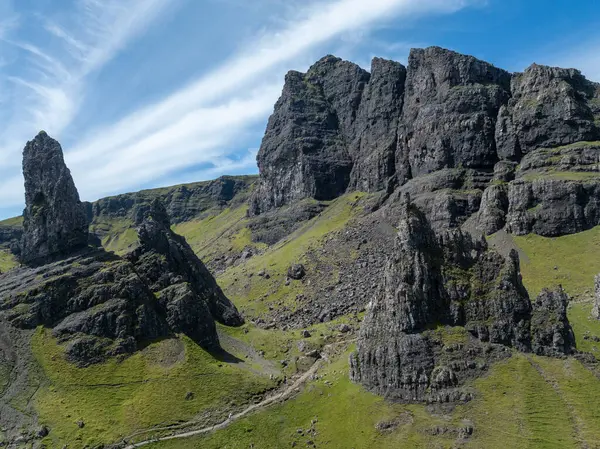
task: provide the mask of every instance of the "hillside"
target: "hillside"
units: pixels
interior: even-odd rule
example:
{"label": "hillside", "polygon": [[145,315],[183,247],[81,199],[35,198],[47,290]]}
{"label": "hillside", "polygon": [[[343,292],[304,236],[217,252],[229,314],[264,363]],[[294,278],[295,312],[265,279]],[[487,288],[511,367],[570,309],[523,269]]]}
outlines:
{"label": "hillside", "polygon": [[[595,303],[594,278],[600,271],[600,101],[600,88],[576,71],[534,65],[521,74],[511,74],[477,59],[437,48],[412,51],[408,66],[375,58],[371,72],[329,55],[304,74],[291,72],[271,118],[258,157],[260,176],[239,176],[115,196],[81,204],[72,185],[66,211],[52,206],[65,198],[51,198],[53,178],[27,189],[29,193],[42,189],[48,199],[42,206],[29,195],[25,217],[0,221],[0,419],[3,442],[10,447],[87,447],[218,448],[347,447],[600,448],[600,321],[591,315]],[[19,243],[57,228],[78,234],[82,224],[69,218],[74,214],[85,213],[89,232],[87,247],[49,238],[34,246]],[[44,134],[33,139],[45,149],[57,147]],[[23,247],[39,258],[34,265],[23,258]]]}

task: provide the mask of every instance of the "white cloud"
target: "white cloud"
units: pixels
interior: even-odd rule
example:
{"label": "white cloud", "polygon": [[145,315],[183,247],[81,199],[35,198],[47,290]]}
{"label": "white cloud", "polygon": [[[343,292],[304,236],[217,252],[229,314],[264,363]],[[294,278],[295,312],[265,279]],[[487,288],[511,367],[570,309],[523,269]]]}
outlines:
{"label": "white cloud", "polygon": [[[12,39],[10,34],[18,28],[19,20],[17,15],[0,23],[0,39],[20,51],[26,64],[20,63],[17,75],[5,74],[4,87],[10,87],[15,100],[9,117],[0,133],[0,177],[5,179],[0,191],[0,203],[4,207],[22,204],[22,180],[20,174],[20,149],[38,130],[43,129],[57,137],[70,125],[77,114],[87,94],[89,75],[100,70],[112,59],[135,37],[143,32],[171,2],[167,0],[130,0],[126,2],[119,0],[75,0],[75,8],[70,14],[44,23],[44,28],[48,33],[42,47],[30,42]],[[20,20],[37,20],[26,16]],[[13,176],[6,180],[7,173]]]}
{"label": "white cloud", "polygon": [[[332,1],[315,1],[280,21],[270,20],[281,25],[276,29],[268,30],[214,70],[158,101],[131,113],[112,124],[84,133],[75,148],[67,149],[66,158],[84,199],[95,199],[99,196],[175,179],[174,174],[191,166],[208,166],[192,174],[206,176],[250,166],[248,155],[240,160],[231,156],[239,151],[240,137],[250,131],[251,127],[266,120],[281,89],[283,75],[288,68],[302,66],[310,52],[347,33],[370,29],[380,23],[391,19],[408,21],[422,15],[452,13],[478,0],[336,0]],[[80,106],[79,98],[86,87],[82,81],[90,72],[98,69],[149,23],[164,6],[167,0],[132,0],[125,9],[119,0],[84,0],[78,16],[84,18],[91,31],[82,35],[66,32],[67,27],[48,22],[44,28],[53,36],[63,41],[72,59],[76,61],[78,70],[65,69],[73,80],[67,85],[54,86],[52,81],[37,83],[19,80],[39,97],[33,116],[40,127],[56,134],[46,123],[51,122],[59,132],[66,127]],[[60,71],[60,64],[50,55],[28,48],[29,52],[37,58],[41,69],[46,71],[55,66]],[[23,193],[7,194],[0,185],[0,203],[19,203]],[[15,187],[15,179],[8,179],[7,183]],[[62,119],[53,123],[59,112]]]}
{"label": "white cloud", "polygon": [[[118,0],[78,0],[72,13],[60,19],[65,25],[49,20],[44,25],[49,43],[53,37],[59,43],[46,50],[29,42],[13,41],[4,35],[4,39],[18,48],[26,55],[31,67],[31,72],[7,77],[14,85],[23,106],[15,112],[6,132],[0,138],[0,150],[4,156],[14,155],[28,138],[37,130],[44,129],[58,137],[72,121],[86,96],[87,76],[99,70],[109,61],[134,37],[143,31],[168,4],[168,0],[133,0],[126,2]],[[7,162],[14,165],[18,158],[10,157]],[[19,140],[20,146],[13,146]]]}
{"label": "white cloud", "polygon": [[[81,187],[89,199],[110,191],[118,191],[132,188],[139,184],[167,176],[192,164],[212,161],[218,164],[219,159],[236,150],[235,145],[236,135],[267,116],[280,90],[284,68],[303,56],[307,51],[347,32],[370,26],[377,21],[392,16],[407,19],[423,14],[452,12],[465,6],[467,1],[435,0],[431,1],[417,0],[340,0],[324,4],[319,2],[297,12],[283,28],[266,33],[258,40],[216,69],[159,102],[148,106],[125,117],[111,126],[97,130],[79,144],[67,157],[76,173],[85,173],[86,184]],[[271,82],[261,85],[257,93],[246,99],[243,92],[266,74]],[[93,170],[88,169],[91,164],[97,165]]]}

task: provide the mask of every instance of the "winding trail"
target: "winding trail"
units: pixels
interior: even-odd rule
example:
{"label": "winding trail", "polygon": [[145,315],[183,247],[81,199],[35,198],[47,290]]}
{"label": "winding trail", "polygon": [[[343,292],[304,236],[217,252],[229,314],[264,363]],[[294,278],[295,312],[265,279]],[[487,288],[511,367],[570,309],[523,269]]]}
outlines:
{"label": "winding trail", "polygon": [[[257,410],[263,409],[275,403],[289,399],[299,388],[302,385],[316,373],[324,361],[329,361],[327,354],[327,350],[334,346],[348,343],[355,340],[348,340],[327,345],[322,349],[321,357],[311,367],[308,371],[307,371],[292,384],[279,393],[267,398],[259,403],[251,405],[237,414],[232,415],[224,421],[215,425],[162,437],[154,438],[127,445],[124,449],[133,449],[158,442],[192,437],[209,433],[218,430],[224,429],[234,422]],[[154,429],[154,431],[169,430],[168,429]]]}

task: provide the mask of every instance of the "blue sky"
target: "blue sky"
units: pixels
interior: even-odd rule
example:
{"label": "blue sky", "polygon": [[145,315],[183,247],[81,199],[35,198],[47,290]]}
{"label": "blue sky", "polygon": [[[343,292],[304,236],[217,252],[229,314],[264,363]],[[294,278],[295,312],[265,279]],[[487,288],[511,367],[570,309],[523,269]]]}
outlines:
{"label": "blue sky", "polygon": [[600,5],[594,0],[363,0],[0,0],[0,218],[18,215],[23,207],[23,182],[20,171],[23,145],[42,128],[60,141],[83,200],[145,188],[209,179],[225,174],[256,173],[255,156],[269,115],[280,92],[286,70],[306,70],[312,62],[329,53],[351,60],[368,69],[373,55],[405,62],[410,48],[437,45],[474,55],[511,71],[521,71],[533,62],[580,68],[588,78],[600,81]]}

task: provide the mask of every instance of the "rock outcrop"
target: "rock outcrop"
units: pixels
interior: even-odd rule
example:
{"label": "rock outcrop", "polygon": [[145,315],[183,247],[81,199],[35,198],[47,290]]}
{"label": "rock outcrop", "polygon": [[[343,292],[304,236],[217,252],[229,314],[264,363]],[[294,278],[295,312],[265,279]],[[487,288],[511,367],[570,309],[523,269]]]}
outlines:
{"label": "rock outcrop", "polygon": [[305,74],[298,72],[288,72],[282,94],[269,121],[257,159],[261,180],[251,200],[250,213],[255,215],[304,198],[314,198],[318,200],[330,200],[344,193],[350,181],[352,162],[346,142],[349,137],[344,132],[354,132],[353,122],[359,103],[360,96],[369,75],[356,65],[328,56],[319,61]]}
{"label": "rock outcrop", "polygon": [[[213,277],[185,240],[171,230],[169,217],[161,201],[157,199],[152,204],[138,230],[139,246],[124,257],[135,265],[137,272],[164,305],[168,312],[168,320],[174,330],[180,327],[173,324],[177,319],[191,320],[178,331],[186,333],[185,327],[193,334],[201,335],[203,332],[190,329],[195,325],[203,326],[203,321],[209,321],[214,328],[212,317],[223,324],[230,326],[238,326],[243,324],[243,319],[233,304],[225,296]],[[180,311],[174,309],[180,305],[169,302],[169,298],[187,302],[189,306]]]}
{"label": "rock outcrop", "polygon": [[[87,226],[74,184],[64,163],[59,144],[42,133],[28,144],[24,157],[24,173],[27,190],[27,205],[23,241],[24,258],[36,265],[12,270],[0,278],[0,319],[19,329],[34,329],[40,325],[51,329],[54,336],[65,345],[67,358],[78,365],[84,366],[99,362],[108,357],[130,354],[146,343],[158,338],[183,333],[208,350],[220,348],[214,320],[230,326],[242,325],[243,319],[235,307],[225,296],[214,279],[183,238],[172,232],[168,215],[159,199],[141,213],[137,247],[123,258],[93,247],[87,247]],[[43,198],[41,202],[32,201],[37,197]],[[75,226],[83,219],[84,224]]]}
{"label": "rock outcrop", "polygon": [[495,140],[496,121],[500,107],[508,102],[510,87],[510,74],[480,60],[436,47],[424,49],[414,49],[410,51],[405,96],[399,142],[398,171],[403,172],[407,168],[402,165],[408,163],[412,178],[444,168],[469,168],[492,169],[498,159]]}
{"label": "rock outcrop", "polygon": [[574,338],[566,317],[566,297],[563,292],[544,292],[532,307],[527,293],[521,281],[518,256],[513,250],[507,258],[488,248],[485,240],[476,240],[459,230],[435,232],[423,213],[403,194],[400,206],[402,213],[393,255],[388,262],[381,290],[372,300],[362,325],[356,351],[351,357],[351,378],[376,393],[407,402],[442,402],[470,400],[471,392],[463,387],[467,379],[478,376],[495,360],[508,356],[507,348],[547,355],[566,354],[573,352]]}
{"label": "rock outcrop", "polygon": [[504,106],[500,112],[496,132],[499,158],[516,160],[535,149],[561,146],[580,141],[591,141],[600,139],[600,130],[594,122],[597,105],[590,104],[598,96],[597,85],[585,79],[578,70],[550,67],[534,64],[521,73],[513,75],[511,86],[512,97],[508,105]]}
{"label": "rock outcrop", "polygon": [[592,317],[593,317],[600,320],[600,275],[595,276],[595,287],[594,304],[592,310]]}
{"label": "rock outcrop", "polygon": [[59,143],[42,131],[33,140],[28,142],[23,153],[23,172],[25,180],[25,193],[26,207],[23,214],[23,232],[20,257],[24,263],[41,263],[57,256],[65,256],[78,249],[85,248],[88,242],[88,225],[84,209],[69,170],[64,162],[62,149]]}
{"label": "rock outcrop", "polygon": [[406,75],[406,68],[400,63],[379,58],[374,58],[372,62],[370,79],[364,90],[357,114],[356,125],[354,140],[350,146],[350,153],[353,159],[353,165],[349,187],[353,190],[370,192],[385,189],[389,179],[395,175],[396,156],[398,137],[397,133],[403,106]]}
{"label": "rock outcrop", "polygon": [[567,308],[569,299],[566,293],[560,287],[554,290],[543,290],[533,303],[533,309],[531,322],[532,344],[532,348],[533,352],[539,355],[552,356],[557,356],[575,353],[576,346],[574,334],[567,317]]}
{"label": "rock outcrop", "polygon": [[522,73],[511,74],[475,58],[437,47],[411,50],[407,68],[396,62],[374,58],[370,74],[350,63],[329,56],[316,63],[306,74],[290,71],[281,97],[269,122],[258,157],[260,178],[250,203],[250,215],[258,215],[306,198],[331,199],[350,191],[386,191],[384,202],[396,191],[411,193],[415,202],[426,214],[435,229],[460,227],[472,217],[478,229],[488,234],[504,229],[515,234],[537,233],[548,237],[581,231],[599,225],[600,135],[600,85],[587,80],[576,70],[533,65]]}
{"label": "rock outcrop", "polygon": [[[311,67],[307,73],[291,72],[287,74],[282,94],[269,121],[257,159],[260,173],[260,181],[250,203],[250,215],[257,215],[304,198],[328,200],[344,194],[350,184],[362,188],[372,186],[379,190],[391,175],[395,145],[396,125],[402,106],[402,98],[405,69],[399,64],[375,59],[373,76],[356,65],[332,56],[326,56]],[[386,160],[373,159],[370,154],[375,151]],[[353,171],[355,161],[359,161],[355,170]]]}

